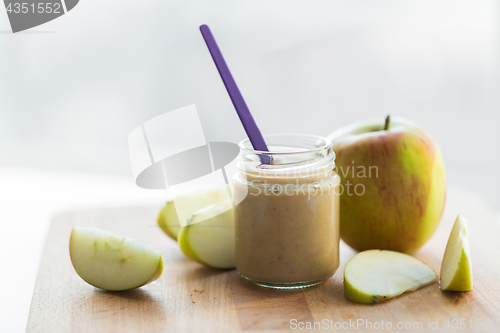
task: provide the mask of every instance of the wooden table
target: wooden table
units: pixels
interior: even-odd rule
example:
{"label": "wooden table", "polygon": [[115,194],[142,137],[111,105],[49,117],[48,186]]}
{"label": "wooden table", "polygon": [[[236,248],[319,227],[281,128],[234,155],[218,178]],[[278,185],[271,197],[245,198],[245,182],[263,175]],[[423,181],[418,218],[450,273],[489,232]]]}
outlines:
{"label": "wooden table", "polygon": [[[165,236],[155,224],[158,207],[145,207],[115,208],[70,212],[58,216],[53,220],[43,255],[31,306],[27,332],[198,332],[285,331],[315,322],[318,330],[339,329],[370,332],[370,321],[372,328],[393,326],[391,331],[418,332],[434,331],[481,332],[500,331],[500,227],[491,211],[476,198],[466,193],[450,192],[442,222],[434,236],[415,256],[439,272],[441,262],[449,233],[457,213],[462,211],[469,219],[474,278],[474,290],[464,293],[442,292],[437,283],[381,304],[371,305],[356,304],[346,299],[343,293],[342,273],[344,264],[356,252],[341,242],[341,264],[336,274],[321,285],[303,290],[285,291],[262,288],[245,281],[233,270],[227,271],[208,268],[185,258],[174,241]],[[71,265],[68,249],[69,236],[73,226],[98,227],[143,240],[162,252],[165,264],[164,273],[158,281],[139,289],[125,292],[107,292],[92,287],[79,278]],[[496,328],[483,328],[492,321],[496,319]],[[429,328],[430,323],[437,324],[439,330]],[[460,330],[460,318],[465,327]],[[449,329],[445,328],[448,319]]]}

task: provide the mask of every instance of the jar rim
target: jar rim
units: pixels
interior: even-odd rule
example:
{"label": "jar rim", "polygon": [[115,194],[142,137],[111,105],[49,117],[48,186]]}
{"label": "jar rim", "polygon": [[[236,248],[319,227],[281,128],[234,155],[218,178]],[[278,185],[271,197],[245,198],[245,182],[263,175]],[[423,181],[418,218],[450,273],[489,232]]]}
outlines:
{"label": "jar rim", "polygon": [[328,151],[332,146],[332,142],[325,137],[320,136],[311,134],[291,133],[278,133],[274,134],[263,134],[264,141],[270,141],[265,138],[288,137],[299,137],[310,138],[320,140],[325,144],[311,149],[296,151],[267,151],[255,150],[247,147],[244,145],[250,142],[249,138],[240,141],[238,145],[241,151],[257,154],[282,155],[288,155],[301,154],[315,152],[327,149]]}

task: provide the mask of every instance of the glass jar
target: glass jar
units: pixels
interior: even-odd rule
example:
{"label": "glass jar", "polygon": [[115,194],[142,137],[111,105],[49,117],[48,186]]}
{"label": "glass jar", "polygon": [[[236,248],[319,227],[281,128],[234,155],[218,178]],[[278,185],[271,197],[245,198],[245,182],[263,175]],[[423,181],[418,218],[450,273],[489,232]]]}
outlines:
{"label": "glass jar", "polygon": [[[317,284],[333,275],[339,264],[339,190],[340,178],[334,170],[335,154],[332,150],[330,141],[319,136],[296,134],[276,134],[264,136],[270,152],[254,151],[248,139],[241,142],[237,166],[238,170],[233,179],[235,200],[236,268],[243,277],[261,286],[283,289],[308,287]],[[270,156],[264,159],[262,155]]]}

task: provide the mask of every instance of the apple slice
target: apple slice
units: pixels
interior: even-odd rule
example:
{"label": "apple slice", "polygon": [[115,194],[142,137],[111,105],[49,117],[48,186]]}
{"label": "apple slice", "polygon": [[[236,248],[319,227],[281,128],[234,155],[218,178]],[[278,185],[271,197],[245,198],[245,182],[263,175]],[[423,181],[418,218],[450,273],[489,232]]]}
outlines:
{"label": "apple slice", "polygon": [[467,291],[472,289],[473,285],[471,261],[468,233],[468,225],[466,217],[460,213],[455,222],[450,235],[445,252],[441,268],[441,272],[440,285],[442,290],[455,291]]}
{"label": "apple slice", "polygon": [[97,288],[115,291],[133,289],[154,281],[161,276],[163,269],[163,261],[160,252],[149,247],[140,240],[118,236],[111,232],[93,228],[74,227],[71,234],[69,247],[71,260],[76,272],[83,280]]}
{"label": "apple slice", "polygon": [[178,233],[181,228],[175,208],[173,201],[169,201],[161,210],[157,219],[157,222],[161,229],[170,237],[175,240],[177,240]]}
{"label": "apple slice", "polygon": [[437,281],[438,277],[434,270],[420,261],[408,255],[398,252],[382,250],[368,250],[357,254],[350,259],[345,266],[344,273],[344,291],[345,295],[349,300],[360,303],[378,303],[398,296],[406,292],[416,290],[433,282]]}
{"label": "apple slice", "polygon": [[167,202],[158,215],[157,222],[161,229],[170,237],[175,240],[177,240],[179,231],[180,231],[181,227],[174,203],[174,201],[184,207],[191,207],[192,209],[191,213],[210,205],[220,201],[223,198],[228,195],[228,187],[222,187],[218,188],[200,191],[183,196],[178,197],[171,201]]}
{"label": "apple slice", "polygon": [[194,213],[188,222],[189,224],[181,229],[178,239],[179,245],[181,250],[187,257],[205,265],[217,268],[228,269],[235,267],[235,242],[234,219],[234,210],[231,200],[225,200],[220,203],[215,204],[207,207]]}

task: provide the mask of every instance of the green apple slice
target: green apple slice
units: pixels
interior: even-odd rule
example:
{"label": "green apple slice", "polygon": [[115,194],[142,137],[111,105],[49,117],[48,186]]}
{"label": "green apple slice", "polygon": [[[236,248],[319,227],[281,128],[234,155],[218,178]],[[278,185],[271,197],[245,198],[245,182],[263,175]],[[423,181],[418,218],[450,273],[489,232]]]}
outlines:
{"label": "green apple slice", "polygon": [[225,200],[220,203],[212,205],[194,213],[188,222],[187,226],[181,228],[178,239],[178,242],[181,250],[187,257],[205,265],[217,268],[228,269],[235,267],[235,242],[234,219],[234,210],[231,200]]}
{"label": "green apple slice", "polygon": [[380,250],[368,250],[357,254],[350,259],[345,266],[344,273],[344,292],[346,297],[353,302],[370,304],[371,303],[378,303],[398,296],[406,292],[416,290],[422,287],[437,281],[438,277],[434,270],[425,264],[411,256],[399,252]]}
{"label": "green apple slice", "polygon": [[136,288],[157,280],[163,272],[163,261],[160,252],[149,247],[140,240],[118,236],[111,232],[93,228],[74,227],[71,234],[69,247],[71,260],[75,270],[80,277],[89,284],[101,289],[116,291],[125,290]]}
{"label": "green apple slice", "polygon": [[173,201],[169,201],[161,210],[157,219],[157,222],[161,229],[170,237],[175,240],[177,240],[178,233],[181,229],[180,225]]}
{"label": "green apple slice", "polygon": [[460,213],[455,222],[450,235],[445,252],[441,268],[441,272],[440,285],[442,290],[455,291],[467,291],[472,289],[473,285],[471,261],[468,233],[468,225],[466,217]]}
{"label": "green apple slice", "polygon": [[177,240],[179,231],[180,231],[181,227],[174,203],[175,202],[184,207],[191,207],[192,209],[191,214],[198,210],[205,207],[220,201],[223,198],[228,196],[228,187],[220,187],[220,188],[205,190],[178,197],[171,201],[167,202],[158,215],[157,222],[161,229],[170,237],[175,240]]}

